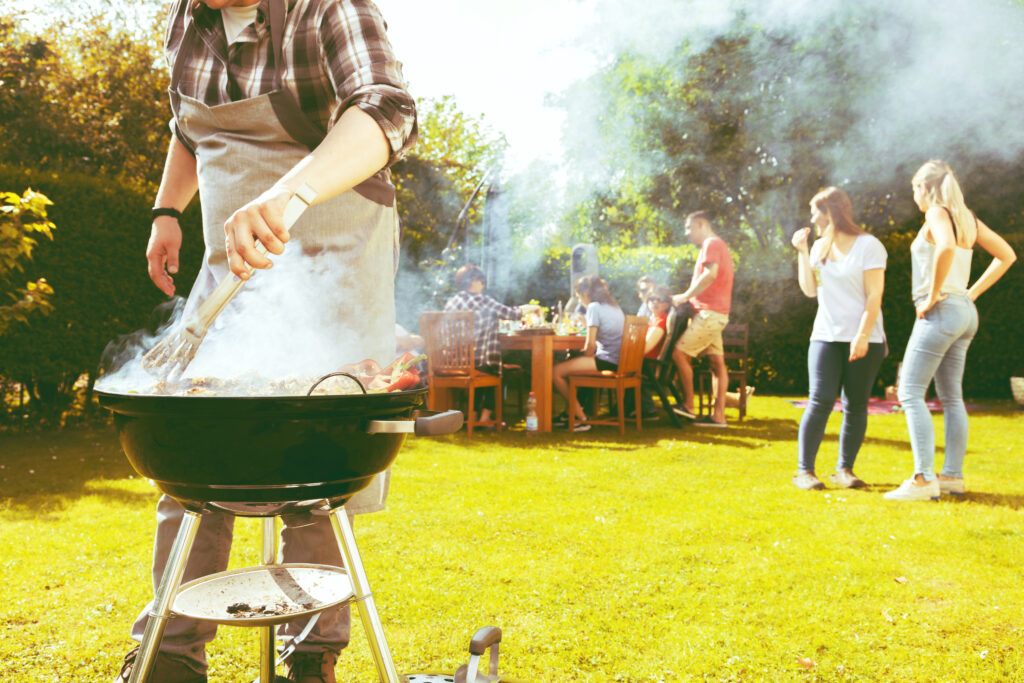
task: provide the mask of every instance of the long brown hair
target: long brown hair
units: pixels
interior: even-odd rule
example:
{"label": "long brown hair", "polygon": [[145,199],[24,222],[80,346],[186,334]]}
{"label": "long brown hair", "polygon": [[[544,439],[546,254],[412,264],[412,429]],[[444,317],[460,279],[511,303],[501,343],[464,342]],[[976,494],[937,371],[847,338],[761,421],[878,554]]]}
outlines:
{"label": "long brown hair", "polygon": [[830,186],[820,191],[812,198],[811,203],[818,211],[827,216],[829,224],[822,234],[824,245],[821,255],[821,263],[825,262],[834,242],[836,231],[852,235],[858,235],[865,234],[865,230],[856,223],[853,217],[852,203],[848,195],[842,190],[834,186]]}
{"label": "long brown hair", "polygon": [[583,276],[577,280],[574,289],[576,293],[582,293],[587,295],[590,300],[608,304],[619,307],[618,303],[611,294],[605,282],[599,276]]}
{"label": "long brown hair", "polygon": [[925,192],[925,196],[931,205],[940,206],[948,209],[954,218],[956,226],[962,231],[972,230],[975,222],[974,215],[966,205],[960,185],[954,174],[952,169],[946,162],[939,160],[929,160],[913,176],[912,183],[916,185],[923,185]]}

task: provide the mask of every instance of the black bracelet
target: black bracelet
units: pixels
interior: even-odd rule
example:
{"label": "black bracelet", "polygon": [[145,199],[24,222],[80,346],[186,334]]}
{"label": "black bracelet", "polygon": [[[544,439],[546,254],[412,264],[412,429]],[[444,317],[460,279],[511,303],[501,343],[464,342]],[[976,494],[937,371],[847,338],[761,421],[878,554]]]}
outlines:
{"label": "black bracelet", "polygon": [[153,207],[151,210],[151,215],[153,219],[162,216],[169,216],[179,220],[182,215],[181,211],[174,208],[166,207]]}

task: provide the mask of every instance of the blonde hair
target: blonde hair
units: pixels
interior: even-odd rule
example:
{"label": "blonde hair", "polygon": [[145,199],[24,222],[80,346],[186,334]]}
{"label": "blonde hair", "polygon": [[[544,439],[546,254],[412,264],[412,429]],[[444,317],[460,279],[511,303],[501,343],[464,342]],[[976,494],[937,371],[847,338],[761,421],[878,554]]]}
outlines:
{"label": "blonde hair", "polygon": [[852,201],[844,191],[834,186],[830,186],[820,191],[812,198],[811,203],[818,211],[827,216],[829,223],[828,227],[823,231],[824,247],[821,253],[821,262],[824,263],[827,259],[835,238],[835,231],[853,235],[863,235],[866,231],[857,224],[853,217]]}
{"label": "blonde hair", "polygon": [[946,162],[939,160],[929,160],[913,176],[912,183],[924,187],[925,197],[930,205],[946,208],[952,215],[956,227],[962,231],[971,230],[976,220],[972,211],[966,206],[962,191],[952,169]]}

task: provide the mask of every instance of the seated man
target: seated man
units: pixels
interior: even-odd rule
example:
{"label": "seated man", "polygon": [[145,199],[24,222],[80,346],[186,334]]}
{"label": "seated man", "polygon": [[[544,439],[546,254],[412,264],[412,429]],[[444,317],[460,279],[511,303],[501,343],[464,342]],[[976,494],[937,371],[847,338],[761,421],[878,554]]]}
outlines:
{"label": "seated man", "polygon": [[[520,319],[525,311],[539,310],[540,306],[507,306],[484,294],[483,290],[486,286],[486,277],[482,269],[475,265],[468,264],[459,268],[455,276],[455,284],[459,291],[446,302],[444,311],[470,310],[474,312],[474,365],[480,371],[495,375],[501,375],[501,353],[498,339],[499,319],[512,320]],[[494,406],[493,388],[481,388],[477,390],[473,402],[481,408],[479,421],[490,421]]]}

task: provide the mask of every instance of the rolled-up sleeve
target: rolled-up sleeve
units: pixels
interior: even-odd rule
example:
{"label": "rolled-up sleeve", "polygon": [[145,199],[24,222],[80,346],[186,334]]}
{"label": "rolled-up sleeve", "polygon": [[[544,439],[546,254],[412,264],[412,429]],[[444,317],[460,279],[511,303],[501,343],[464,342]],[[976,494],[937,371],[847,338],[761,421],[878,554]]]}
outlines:
{"label": "rolled-up sleeve", "polygon": [[417,138],[416,103],[407,90],[402,71],[386,35],[386,24],[373,3],[359,0],[338,0],[324,3],[324,15],[319,24],[319,38],[326,67],[333,81],[337,105],[330,121],[331,127],[348,108],[355,106],[372,117],[384,133],[390,145],[389,165],[404,157]]}

